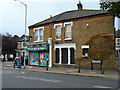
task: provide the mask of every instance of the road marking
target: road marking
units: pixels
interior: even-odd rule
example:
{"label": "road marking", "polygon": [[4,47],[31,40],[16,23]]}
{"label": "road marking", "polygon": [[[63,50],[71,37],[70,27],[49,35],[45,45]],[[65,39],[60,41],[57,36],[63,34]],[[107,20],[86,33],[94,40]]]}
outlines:
{"label": "road marking", "polygon": [[6,63],[15,63],[13,62],[3,62]]}
{"label": "road marking", "polygon": [[113,87],[103,86],[92,86],[95,88],[108,88],[115,89]]}
{"label": "road marking", "polygon": [[48,82],[59,83],[63,81],[59,80],[51,79],[43,78],[31,77],[20,76],[16,76],[16,77],[21,78],[34,80],[39,80]]}

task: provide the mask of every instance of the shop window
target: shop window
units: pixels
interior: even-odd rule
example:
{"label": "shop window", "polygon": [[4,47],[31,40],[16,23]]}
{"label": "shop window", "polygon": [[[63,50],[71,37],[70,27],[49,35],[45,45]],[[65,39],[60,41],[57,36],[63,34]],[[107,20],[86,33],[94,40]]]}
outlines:
{"label": "shop window", "polygon": [[56,35],[55,36],[56,40],[60,39],[59,40],[62,38],[61,37],[61,25],[57,25],[55,28]]}

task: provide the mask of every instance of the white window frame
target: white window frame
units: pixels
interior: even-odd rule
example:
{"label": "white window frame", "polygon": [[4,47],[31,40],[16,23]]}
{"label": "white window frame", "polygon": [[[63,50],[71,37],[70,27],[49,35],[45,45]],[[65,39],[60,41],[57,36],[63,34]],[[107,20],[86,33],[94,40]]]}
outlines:
{"label": "white window frame", "polygon": [[[59,58],[60,59],[59,64],[62,64],[63,66],[62,61],[62,50],[60,49],[65,48],[69,49],[68,50],[68,64],[64,64],[67,65],[74,65],[76,64],[71,64],[70,61],[70,48],[74,48],[76,51],[76,44],[74,43],[71,43],[67,44],[54,44],[54,50],[56,50],[56,48],[59,48],[59,55],[60,53]],[[57,64],[59,63],[54,63]]]}
{"label": "white window frame", "polygon": [[72,30],[73,22],[65,22],[64,25],[65,28],[67,24],[68,25],[71,25],[71,31],[70,29],[71,37],[70,38],[66,38],[66,27],[65,30],[65,39],[63,40],[72,40]]}
{"label": "white window frame", "polygon": [[[54,25],[55,33],[55,40],[58,41],[62,39],[56,39],[56,26],[60,26],[62,29],[62,23],[58,23],[60,24],[56,24]],[[61,34],[61,29],[60,31],[60,36]]]}
{"label": "white window frame", "polygon": [[[88,48],[89,50],[89,45],[82,45],[81,47],[83,51],[84,48]],[[89,57],[89,53],[88,56],[83,55],[83,54],[82,52],[82,57]]]}
{"label": "white window frame", "polygon": [[[44,33],[44,28],[39,28],[39,41],[41,41],[45,40],[44,39]],[[42,30],[43,32],[42,34],[40,34],[40,30]],[[40,37],[41,36],[43,36],[43,39],[41,40]]]}
{"label": "white window frame", "polygon": [[[35,32],[36,29],[38,32],[38,39],[39,40],[35,41],[35,39],[34,37],[34,42],[38,42],[43,41],[44,41],[44,27],[40,27],[38,28],[34,28],[33,32]],[[40,40],[40,30],[43,30],[43,40]],[[33,36],[35,37],[35,35]]]}
{"label": "white window frame", "polygon": [[[117,42],[118,44],[117,40],[119,39],[120,40],[120,38],[118,38],[116,38],[116,47],[117,46],[120,46],[120,45],[118,45]],[[120,42],[119,43],[120,44]]]}

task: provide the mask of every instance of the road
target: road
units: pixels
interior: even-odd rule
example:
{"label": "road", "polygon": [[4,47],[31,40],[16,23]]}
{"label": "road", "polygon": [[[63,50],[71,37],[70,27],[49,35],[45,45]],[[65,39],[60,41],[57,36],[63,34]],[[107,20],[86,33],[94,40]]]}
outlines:
{"label": "road", "polygon": [[80,76],[65,75],[59,74],[45,73],[39,72],[23,71],[22,71],[18,69],[13,69],[3,68],[2,73],[2,88],[117,88],[118,86],[118,80],[111,79],[105,78],[90,77]]}

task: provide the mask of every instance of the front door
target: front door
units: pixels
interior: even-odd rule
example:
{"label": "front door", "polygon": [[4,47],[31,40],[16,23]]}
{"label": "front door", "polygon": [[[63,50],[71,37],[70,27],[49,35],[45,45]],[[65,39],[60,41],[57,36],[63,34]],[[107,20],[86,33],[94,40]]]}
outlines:
{"label": "front door", "polygon": [[68,64],[68,48],[63,48],[61,49],[62,51],[62,64]]}
{"label": "front door", "polygon": [[59,48],[56,48],[56,63],[59,63]]}

